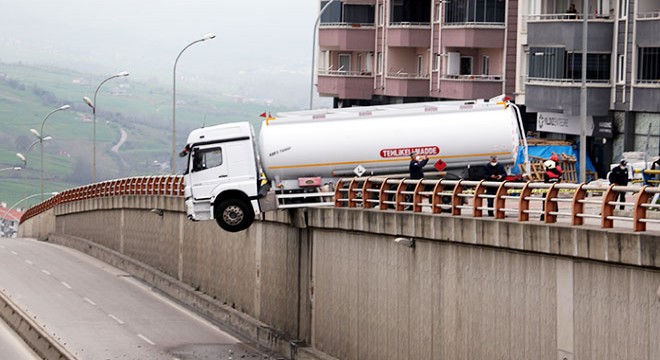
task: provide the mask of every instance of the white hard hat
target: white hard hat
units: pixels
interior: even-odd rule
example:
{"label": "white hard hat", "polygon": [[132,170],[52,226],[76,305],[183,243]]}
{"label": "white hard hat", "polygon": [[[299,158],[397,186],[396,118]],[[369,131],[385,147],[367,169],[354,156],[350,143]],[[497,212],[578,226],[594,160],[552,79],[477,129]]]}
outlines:
{"label": "white hard hat", "polygon": [[556,165],[555,161],[551,160],[547,160],[542,164],[548,169],[553,169],[557,166]]}

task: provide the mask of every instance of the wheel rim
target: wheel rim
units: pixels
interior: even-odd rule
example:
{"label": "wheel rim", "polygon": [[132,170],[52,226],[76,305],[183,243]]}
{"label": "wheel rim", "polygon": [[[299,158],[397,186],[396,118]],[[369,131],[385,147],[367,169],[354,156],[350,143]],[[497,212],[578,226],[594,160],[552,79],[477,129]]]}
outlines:
{"label": "wheel rim", "polygon": [[227,224],[232,225],[236,225],[241,223],[244,217],[244,212],[240,207],[236,205],[232,205],[227,207],[223,212],[223,219]]}

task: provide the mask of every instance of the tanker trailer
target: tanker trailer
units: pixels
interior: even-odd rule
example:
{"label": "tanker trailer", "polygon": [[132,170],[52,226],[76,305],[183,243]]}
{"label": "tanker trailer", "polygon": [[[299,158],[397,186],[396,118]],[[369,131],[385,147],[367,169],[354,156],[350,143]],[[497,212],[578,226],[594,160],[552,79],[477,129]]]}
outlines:
{"label": "tanker trailer", "polygon": [[[230,123],[193,130],[189,136],[183,156],[188,155],[188,167],[184,175],[187,216],[192,220],[204,220],[215,219],[222,228],[228,231],[240,231],[250,226],[256,214],[279,208],[323,205],[318,189],[325,185],[333,185],[340,177],[407,173],[411,152],[429,156],[429,168],[439,158],[447,164],[448,173],[459,172],[470,164],[485,164],[491,155],[497,155],[502,163],[511,165],[515,162],[522,136],[519,112],[515,105],[501,102],[479,100],[467,102],[433,102],[318,110],[282,113],[263,122],[257,139],[249,122]],[[283,206],[277,201],[285,197],[299,199],[296,203]],[[317,196],[310,196],[310,191],[315,192]]]}

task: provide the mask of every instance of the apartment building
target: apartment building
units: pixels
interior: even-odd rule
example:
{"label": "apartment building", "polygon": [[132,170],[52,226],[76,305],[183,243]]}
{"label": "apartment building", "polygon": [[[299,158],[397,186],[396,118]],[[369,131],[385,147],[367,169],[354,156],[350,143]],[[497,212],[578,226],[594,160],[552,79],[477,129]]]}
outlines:
{"label": "apartment building", "polygon": [[[660,110],[660,0],[587,0],[586,92],[587,96],[587,150],[596,164],[600,164],[599,173],[603,174],[608,170],[607,165],[618,160],[624,151],[646,152],[650,158],[659,154]],[[540,0],[521,3],[519,40],[518,71],[519,76],[515,93],[517,101],[526,104],[528,112],[536,115],[536,129],[554,136],[570,138],[580,133],[580,99],[582,71],[583,0]],[[576,5],[578,14],[568,14],[569,1]]]}
{"label": "apartment building", "polygon": [[[484,98],[507,94],[526,110],[526,128],[548,138],[578,140],[580,129],[580,105],[582,50],[582,0],[353,0],[337,0],[330,3],[321,16],[318,36],[317,89],[320,95],[334,98],[334,107],[410,102],[444,99],[450,100]],[[584,0],[588,2],[587,71],[587,150],[601,175],[607,171],[609,163],[616,162],[624,151],[645,151],[651,156],[659,154],[660,135],[660,0]],[[575,3],[578,14],[566,13],[571,3]],[[320,9],[329,2],[320,1]]]}
{"label": "apartment building", "polygon": [[[335,107],[346,106],[413,102],[429,100],[489,98],[508,92],[512,93],[515,88],[515,59],[517,28],[516,0],[341,0],[330,3],[321,16],[319,32],[319,52],[317,89],[321,96],[333,97]],[[329,1],[321,1],[321,9]]]}

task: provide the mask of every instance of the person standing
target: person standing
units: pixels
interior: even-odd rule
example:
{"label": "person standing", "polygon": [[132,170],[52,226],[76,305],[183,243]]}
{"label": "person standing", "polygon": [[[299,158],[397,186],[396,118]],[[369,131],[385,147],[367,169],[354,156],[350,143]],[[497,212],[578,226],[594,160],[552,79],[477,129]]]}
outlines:
{"label": "person standing", "polygon": [[[629,173],[627,165],[627,161],[624,159],[621,160],[619,165],[611,170],[608,180],[612,184],[620,186],[627,186],[629,179]],[[625,192],[621,191],[622,192],[618,192],[617,201],[621,202],[625,202]],[[620,210],[622,210],[626,207],[624,205],[620,205]]]}
{"label": "person standing", "polygon": [[566,11],[567,14],[569,19],[576,19],[577,17],[577,10],[574,3],[571,3]]}
{"label": "person standing", "polygon": [[[496,156],[492,155],[489,162],[485,165],[484,180],[489,181],[503,181],[507,174],[505,169],[503,165],[499,163]],[[494,198],[489,197],[487,200],[488,206],[489,207],[488,214],[490,217],[494,216],[493,206],[494,204]],[[494,187],[486,187],[486,194],[491,195],[495,195],[498,189]]]}
{"label": "person standing", "polygon": [[[559,159],[557,155],[553,154],[548,160],[543,163],[545,169],[544,176],[544,183],[556,183],[560,182],[563,174],[563,170],[559,164]],[[542,203],[542,210],[545,210],[545,200]],[[544,213],[542,213],[540,219],[542,222],[544,219]],[[545,199],[547,194],[548,193],[544,192],[542,197]]]}
{"label": "person standing", "polygon": [[418,157],[416,152],[411,152],[410,156],[411,160],[409,166],[410,178],[418,180],[424,178],[424,172],[423,168],[428,162],[428,156]]}
{"label": "person standing", "polygon": [[[411,158],[409,166],[410,179],[416,180],[420,180],[424,178],[424,167],[428,162],[428,156],[418,156],[416,152],[411,152],[410,156]],[[406,195],[404,200],[408,203],[413,203],[413,195]],[[416,186],[412,184],[408,184],[406,188],[407,191],[413,191]],[[408,209],[411,207],[407,204],[406,209]]]}

